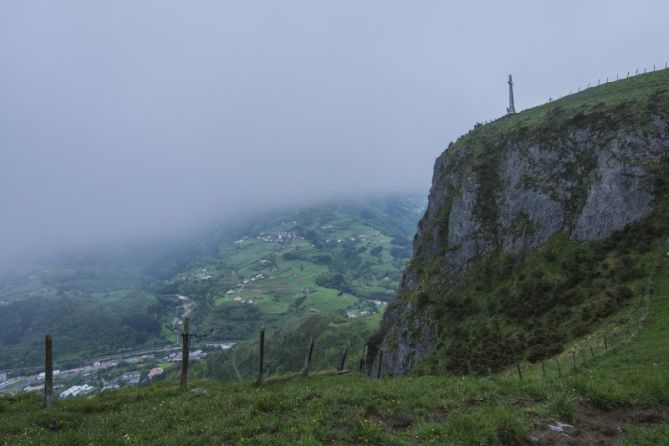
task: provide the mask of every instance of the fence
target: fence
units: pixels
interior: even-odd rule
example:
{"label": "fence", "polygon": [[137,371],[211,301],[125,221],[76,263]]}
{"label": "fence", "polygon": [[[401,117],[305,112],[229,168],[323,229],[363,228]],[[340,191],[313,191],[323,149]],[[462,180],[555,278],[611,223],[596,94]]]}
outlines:
{"label": "fence", "polygon": [[615,74],[615,80],[611,74],[611,76],[607,76],[597,79],[597,83],[593,82],[587,83],[587,86],[581,87],[577,87],[576,91],[570,91],[566,94],[555,98],[549,97],[546,103],[559,99],[566,96],[608,83],[630,78],[630,77],[634,77],[640,74],[646,74],[649,72],[655,72],[655,71],[669,68],[669,62],[665,62],[663,67],[654,64],[651,71],[648,67],[643,67],[643,71],[637,67],[634,71],[629,71]]}
{"label": "fence", "polygon": [[[615,80],[612,75],[603,77],[597,79],[596,83],[593,81],[587,83],[587,86],[579,86],[576,90],[572,90],[565,94],[554,97],[549,97],[542,105],[547,104],[573,94],[578,93],[609,83],[634,77],[640,75],[664,69],[669,69],[669,62],[665,61],[663,66],[654,63],[651,70],[649,67],[637,68],[633,71],[629,71],[615,74]],[[488,124],[504,117],[505,115],[495,119],[482,121],[484,124]]]}
{"label": "fence", "polygon": [[[543,359],[538,363],[532,364],[527,362],[515,361],[515,372],[522,382],[529,372],[536,372],[539,367],[541,378],[545,380],[552,375],[562,379],[568,373],[577,373],[591,361],[600,356],[607,354],[618,346],[631,341],[640,332],[650,308],[650,296],[652,292],[652,275],[648,276],[638,308],[634,309],[636,316],[628,319],[626,324],[603,333],[592,335],[563,352],[548,360]],[[53,345],[51,335],[46,335],[45,340],[45,352],[44,407],[48,409],[53,405],[53,358],[52,349]],[[190,317],[185,317],[183,323],[182,343],[181,348],[182,352],[180,374],[180,388],[184,392],[188,387],[189,352],[192,335],[190,331]],[[359,365],[359,372],[366,370],[369,377],[374,376],[379,380],[383,375],[383,364],[384,348],[378,351],[378,361],[368,362],[368,346],[365,346]],[[265,328],[260,326],[258,352],[258,373],[255,385],[263,385],[265,368]],[[313,336],[306,347],[304,364],[301,371],[281,378],[283,380],[309,376],[315,342]],[[345,366],[348,348],[344,343],[340,349],[336,370],[325,373],[337,375],[349,373]],[[656,271],[664,251],[659,245],[651,270]],[[467,372],[472,375],[472,362],[467,360]],[[501,376],[510,376],[514,371],[501,372]],[[488,375],[493,374],[489,367]],[[376,370],[373,369],[376,362]]]}
{"label": "fence", "polygon": [[[650,286],[648,282],[642,303],[643,307],[636,318],[631,318],[626,325],[598,336],[593,336],[550,359],[533,364],[519,361],[515,363],[515,370],[502,372],[501,376],[509,377],[515,373],[520,381],[526,380],[528,373],[540,368],[541,379],[553,377],[561,378],[570,373],[577,373],[592,360],[608,353],[638,335],[644,322],[648,310]],[[258,371],[255,385],[259,386],[268,383],[300,377],[309,377],[315,342],[311,337],[306,349],[302,371],[265,381],[265,328],[261,327],[259,332],[258,357]],[[43,404],[46,409],[51,408],[53,403],[53,345],[51,336],[47,335],[45,339],[45,357],[44,400]],[[180,371],[180,389],[185,392],[188,388],[189,353],[191,336],[189,330],[189,318],[185,317],[183,325],[184,329],[182,336],[182,353]],[[368,362],[368,349],[366,345],[357,370],[361,373],[366,369],[368,377],[383,378],[383,364],[384,349],[379,349],[378,361]],[[339,356],[335,370],[331,371],[319,372],[319,374],[339,375],[349,373],[345,366],[348,348],[344,343],[340,349]],[[472,363],[468,359],[467,364],[468,374],[472,374]],[[488,376],[493,372],[488,369]]]}
{"label": "fence", "polygon": [[[53,343],[51,335],[46,335],[45,340],[45,354],[43,400],[43,405],[45,409],[51,408],[53,404],[54,376],[53,357]],[[198,337],[190,332],[190,317],[185,317],[183,321],[183,332],[181,335],[181,348],[180,375],[179,384],[182,391],[188,390],[188,379],[190,348],[191,339]],[[265,328],[261,326],[259,334],[258,355],[258,373],[255,381],[255,385],[261,385],[274,380],[264,380],[265,366]],[[299,376],[305,377],[309,376],[311,363],[313,356],[315,341],[311,338],[306,350],[304,365],[301,371],[292,375],[282,377],[283,380]],[[340,349],[337,364],[335,370],[331,372],[319,372],[319,374],[330,374],[339,375],[349,373],[345,366],[348,350],[348,346],[344,343]],[[360,362],[361,368],[366,358],[361,358]]]}
{"label": "fence", "polygon": [[[546,360],[541,360],[539,364],[533,364],[526,362],[516,362],[516,370],[519,380],[523,382],[523,371],[535,371],[540,367],[541,379],[547,379],[551,373],[551,363],[554,376],[561,378],[566,374],[579,372],[597,357],[607,354],[620,345],[631,342],[640,332],[650,308],[650,296],[653,291],[651,275],[645,282],[643,294],[638,307],[633,310],[635,315],[629,318],[625,324],[603,333],[591,335],[575,345],[548,361],[548,368]],[[656,271],[664,251],[661,246],[656,249],[658,253],[651,267],[652,271]]]}

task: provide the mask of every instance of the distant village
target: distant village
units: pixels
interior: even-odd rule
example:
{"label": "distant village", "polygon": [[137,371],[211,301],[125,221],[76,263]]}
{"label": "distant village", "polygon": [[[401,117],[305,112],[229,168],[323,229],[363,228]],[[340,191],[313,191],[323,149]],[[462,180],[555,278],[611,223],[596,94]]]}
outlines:
{"label": "distant village", "polygon": [[[66,370],[54,370],[54,390],[61,399],[78,396],[88,395],[118,389],[122,387],[144,385],[162,378],[169,371],[181,362],[181,347],[170,346],[134,354],[125,355],[121,357],[95,360],[89,364],[84,366]],[[19,376],[9,378],[7,372],[0,372],[0,393],[38,392],[43,390],[45,372],[31,375]],[[209,351],[230,348],[235,344],[234,343],[207,344],[203,349],[194,350],[189,353],[189,361],[196,361],[206,358]]]}
{"label": "distant village", "polygon": [[[54,389],[61,399],[115,390],[122,387],[143,385],[166,378],[181,360],[181,350],[179,346],[172,345],[167,347],[155,348],[92,361],[88,364],[70,369],[54,371]],[[256,267],[255,272],[242,276],[236,271],[238,282],[225,290],[225,299],[241,305],[257,305],[262,296],[254,295],[253,291],[261,291],[264,287],[258,283],[270,279],[277,269],[275,261],[271,255],[263,255],[255,261],[260,268]],[[44,373],[26,374],[15,376],[7,372],[0,372],[0,393],[35,392],[42,391],[44,383]],[[287,229],[270,233],[262,232],[254,236],[245,236],[233,242],[237,246],[247,243],[270,243],[295,244],[306,239],[299,232]],[[383,312],[387,303],[381,300],[369,300],[365,299],[340,312],[343,317],[353,319],[369,317]],[[171,328],[179,335],[184,317],[189,316],[195,303],[188,296],[176,294],[175,312],[171,322]],[[179,275],[164,283],[182,282],[202,282],[214,279],[214,273],[207,268],[199,268]],[[232,348],[234,342],[217,344],[207,344],[205,347],[189,352],[189,361],[197,361],[206,357],[212,350]],[[370,240],[369,236],[362,234],[344,237],[325,238],[325,244],[360,243],[367,245]],[[341,229],[340,225],[325,224],[318,228],[323,231],[334,231]],[[392,280],[387,276],[373,276],[371,280],[387,284]],[[318,289],[302,288],[302,294],[307,295],[315,293]],[[286,228],[295,227],[297,221],[281,223]],[[389,288],[387,293],[392,294],[393,290]]]}
{"label": "distant village", "polygon": [[[349,319],[354,319],[362,317],[368,317],[378,313],[382,313],[388,303],[383,301],[377,300],[372,300],[370,301],[365,301],[360,304],[364,306],[361,308],[355,308],[346,310],[346,317]],[[373,307],[365,306],[366,302],[371,302],[373,305]]]}
{"label": "distant village", "polygon": [[[241,280],[226,290],[225,294],[231,298],[234,303],[252,305],[258,303],[259,297],[244,295],[244,292],[259,281],[269,278],[270,272],[257,272]],[[281,231],[274,233],[268,233],[262,232],[254,237],[245,236],[235,241],[234,244],[241,245],[255,240],[266,243],[294,243],[305,239],[296,232],[292,231]],[[345,310],[345,318],[352,319],[374,316],[385,309],[386,302],[379,300],[363,301],[354,307]],[[325,239],[325,243],[340,244],[346,242],[367,243],[368,235],[361,234],[344,238]],[[268,257],[264,256],[257,261],[261,267],[270,267],[273,263]],[[323,231],[329,231],[337,229],[333,224],[326,224],[319,227]],[[387,284],[391,279],[386,276],[380,280]],[[307,295],[316,290],[303,290],[303,294]],[[281,226],[286,226],[292,223],[284,222]],[[393,294],[395,290],[389,289],[388,293]],[[293,226],[298,221],[292,221]],[[376,235],[381,233],[377,230]]]}

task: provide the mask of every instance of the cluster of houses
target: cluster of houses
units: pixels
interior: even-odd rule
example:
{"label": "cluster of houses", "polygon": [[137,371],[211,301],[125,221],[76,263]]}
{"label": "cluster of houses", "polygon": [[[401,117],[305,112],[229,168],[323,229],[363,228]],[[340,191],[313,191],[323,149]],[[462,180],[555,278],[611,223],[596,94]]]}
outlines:
{"label": "cluster of houses", "polygon": [[275,234],[261,233],[255,237],[256,239],[264,242],[273,242],[290,243],[299,241],[304,239],[297,232],[291,231],[280,231]]}
{"label": "cluster of houses", "polygon": [[[202,350],[197,350],[193,351],[190,351],[188,357],[189,357],[189,361],[193,361],[203,359],[207,357],[207,353]],[[166,361],[173,362],[180,362],[182,358],[182,354],[181,351],[171,353],[162,359]]]}
{"label": "cluster of houses", "polygon": [[[244,279],[226,291],[226,295],[236,295],[233,299],[234,302],[242,304],[255,304],[257,300],[256,298],[250,297],[239,296],[246,286],[250,285],[259,280],[265,279],[266,275],[263,273],[258,273],[248,278]],[[262,258],[259,262],[262,264],[270,263],[266,258]],[[264,260],[267,263],[263,263]]]}
{"label": "cluster of houses", "polygon": [[184,280],[189,282],[196,281],[205,281],[209,280],[213,277],[205,267],[200,272],[180,273],[177,277],[170,280],[165,280],[164,284],[170,284],[176,281],[180,281]]}
{"label": "cluster of houses", "polygon": [[361,242],[365,241],[367,238],[367,236],[362,234],[357,236],[351,237],[347,239],[326,239],[326,243],[334,242],[338,243],[342,243],[346,241],[356,242],[360,241]]}
{"label": "cluster of houses", "polygon": [[[107,359],[97,360],[88,365],[66,370],[53,370],[55,383],[54,388],[60,391],[59,395],[61,399],[77,396],[81,396],[104,391],[117,389],[123,386],[135,386],[143,382],[154,380],[165,373],[166,369],[157,364],[168,362],[177,363],[181,361],[181,351],[177,349],[164,349],[162,355],[150,354],[139,354],[119,359]],[[37,392],[43,389],[45,376],[44,372],[32,375],[8,378],[6,372],[1,372],[0,377],[0,393],[6,391],[12,393],[19,391],[28,392]],[[202,350],[196,350],[189,353],[190,362],[206,358],[207,353]],[[232,343],[216,345],[221,348],[230,348]],[[156,364],[151,368],[147,371],[151,364]]]}
{"label": "cluster of houses", "polygon": [[75,385],[60,393],[59,398],[64,399],[70,397],[82,396],[87,395],[91,393],[95,390],[95,387],[87,384],[81,385]]}
{"label": "cluster of houses", "polygon": [[369,309],[362,309],[358,308],[350,309],[346,310],[346,317],[349,319],[353,319],[361,317],[367,317],[377,313],[381,311],[387,304],[386,302],[377,300],[366,301],[373,303],[377,310]]}
{"label": "cluster of houses", "polygon": [[360,317],[365,317],[369,316],[373,314],[371,311],[367,310],[362,310],[353,309],[349,310],[346,310],[346,315],[348,319],[354,319]]}
{"label": "cluster of houses", "polygon": [[212,278],[212,275],[208,273],[207,269],[205,267],[201,272],[197,273],[193,273],[187,277],[188,282],[189,281],[204,281],[208,280]]}

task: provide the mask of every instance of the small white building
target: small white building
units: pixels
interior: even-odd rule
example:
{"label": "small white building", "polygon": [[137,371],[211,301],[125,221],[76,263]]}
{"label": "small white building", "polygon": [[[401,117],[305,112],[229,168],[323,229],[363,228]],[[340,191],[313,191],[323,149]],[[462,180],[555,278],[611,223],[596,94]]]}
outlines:
{"label": "small white building", "polygon": [[96,387],[86,384],[80,386],[76,385],[69,388],[60,394],[60,398],[62,399],[90,394]]}
{"label": "small white building", "polygon": [[5,372],[1,372],[0,375],[0,383],[4,383],[7,379],[7,374]]}
{"label": "small white building", "polygon": [[131,372],[126,372],[122,375],[121,380],[123,382],[127,384],[138,384],[140,380],[141,374],[139,371],[135,371]]}

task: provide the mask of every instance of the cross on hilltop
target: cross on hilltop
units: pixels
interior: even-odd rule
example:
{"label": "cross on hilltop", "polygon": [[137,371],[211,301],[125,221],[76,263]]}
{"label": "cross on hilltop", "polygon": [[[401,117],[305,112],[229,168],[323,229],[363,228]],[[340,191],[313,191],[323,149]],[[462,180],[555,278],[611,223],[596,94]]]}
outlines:
{"label": "cross on hilltop", "polygon": [[509,105],[507,108],[507,114],[512,114],[516,113],[514,102],[513,89],[513,85],[512,76],[513,75],[509,74],[508,82],[509,88]]}

